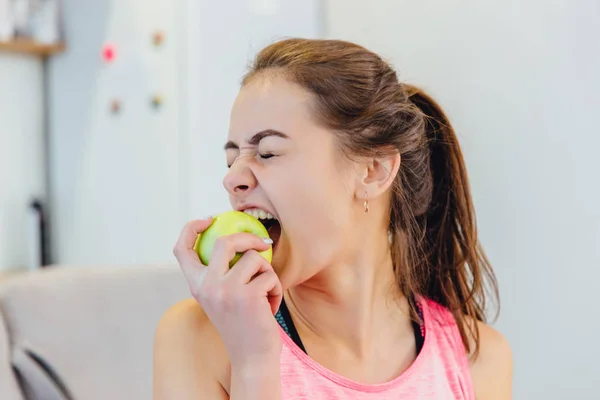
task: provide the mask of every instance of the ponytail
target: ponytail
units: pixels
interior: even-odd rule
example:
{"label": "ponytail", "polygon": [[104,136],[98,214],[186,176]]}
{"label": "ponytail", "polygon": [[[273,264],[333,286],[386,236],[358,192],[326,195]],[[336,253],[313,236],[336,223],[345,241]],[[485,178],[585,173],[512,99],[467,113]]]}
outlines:
{"label": "ponytail", "polygon": [[426,143],[429,154],[429,165],[431,186],[429,206],[424,213],[415,217],[415,227],[419,234],[420,240],[417,246],[420,250],[423,263],[421,270],[425,278],[420,280],[422,294],[448,308],[457,322],[465,347],[470,351],[467,329],[477,345],[473,354],[479,353],[479,334],[476,323],[467,323],[465,316],[475,321],[486,321],[485,314],[486,307],[485,282],[489,283],[495,299],[498,300],[498,288],[492,268],[478,240],[475,216],[464,159],[454,130],[440,106],[429,96],[417,88],[405,85],[410,101],[421,111],[424,120]]}

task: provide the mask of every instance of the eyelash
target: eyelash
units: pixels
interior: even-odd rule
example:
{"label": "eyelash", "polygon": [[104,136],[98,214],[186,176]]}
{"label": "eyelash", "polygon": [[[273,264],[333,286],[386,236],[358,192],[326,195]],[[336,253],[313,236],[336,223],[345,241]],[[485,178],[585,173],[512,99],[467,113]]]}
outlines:
{"label": "eyelash", "polygon": [[275,155],[271,153],[263,153],[258,156],[262,159],[268,159],[274,157]]}
{"label": "eyelash", "polygon": [[[264,160],[271,159],[269,158],[275,157],[275,154],[271,153],[262,153],[257,155]],[[227,168],[231,168],[232,165],[228,164],[227,167]]]}

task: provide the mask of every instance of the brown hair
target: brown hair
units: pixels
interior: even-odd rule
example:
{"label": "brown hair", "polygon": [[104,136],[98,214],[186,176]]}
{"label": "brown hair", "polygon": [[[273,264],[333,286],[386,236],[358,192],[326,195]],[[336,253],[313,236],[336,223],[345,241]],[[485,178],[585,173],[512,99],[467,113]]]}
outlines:
{"label": "brown hair", "polygon": [[[467,331],[471,333],[476,345],[474,355],[479,351],[479,332],[475,323],[469,323],[466,317],[485,322],[487,281],[497,301],[498,290],[494,273],[478,241],[475,218],[464,161],[455,132],[438,104],[421,90],[399,82],[395,71],[376,54],[356,44],[335,40],[287,39],[272,44],[260,51],[243,81],[243,85],[260,73],[278,73],[303,87],[315,96],[315,115],[339,136],[339,144],[346,155],[376,156],[394,151],[401,155],[401,165],[393,186],[389,229],[393,233],[392,254],[397,280],[404,296],[423,295],[448,308],[455,318],[467,351],[471,351]],[[417,316],[413,305],[412,314]]]}

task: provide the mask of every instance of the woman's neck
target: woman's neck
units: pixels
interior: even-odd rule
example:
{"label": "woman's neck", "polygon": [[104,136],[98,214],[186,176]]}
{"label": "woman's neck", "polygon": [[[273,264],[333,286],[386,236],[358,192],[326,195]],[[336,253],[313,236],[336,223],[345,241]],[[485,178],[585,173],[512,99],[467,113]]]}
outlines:
{"label": "woman's neck", "polygon": [[298,286],[291,288],[286,292],[285,299],[300,335],[304,342],[314,340],[326,343],[331,346],[339,346],[342,351],[349,351],[359,358],[368,357],[378,345],[411,330],[410,317],[408,302],[401,294],[396,283],[389,249],[386,251],[372,252],[380,257],[355,257],[356,263],[342,263],[325,268],[320,273]]}

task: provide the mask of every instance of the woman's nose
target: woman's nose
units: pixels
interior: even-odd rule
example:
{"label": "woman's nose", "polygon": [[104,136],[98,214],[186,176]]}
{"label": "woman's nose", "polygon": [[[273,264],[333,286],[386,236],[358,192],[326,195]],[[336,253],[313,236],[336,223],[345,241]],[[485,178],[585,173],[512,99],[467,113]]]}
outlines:
{"label": "woman's nose", "polygon": [[248,167],[236,162],[231,167],[223,180],[223,184],[226,190],[232,195],[239,195],[250,191],[255,188],[257,183],[256,178],[252,172]]}

